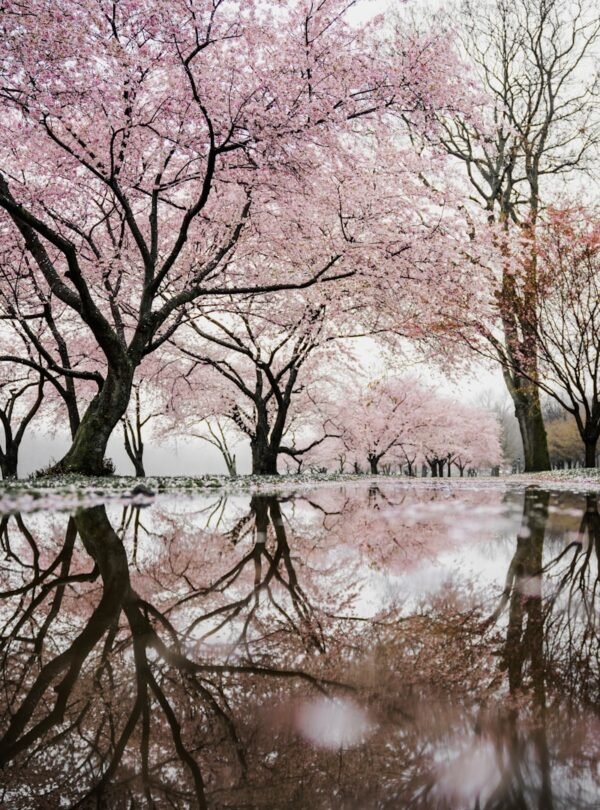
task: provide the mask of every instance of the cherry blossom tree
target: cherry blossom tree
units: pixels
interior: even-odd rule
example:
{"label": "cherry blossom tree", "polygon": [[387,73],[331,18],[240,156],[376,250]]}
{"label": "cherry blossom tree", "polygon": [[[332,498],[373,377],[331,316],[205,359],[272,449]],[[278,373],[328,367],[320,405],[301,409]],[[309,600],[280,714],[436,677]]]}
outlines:
{"label": "cherry blossom tree", "polygon": [[22,369],[20,378],[10,373],[7,377],[8,365],[3,362],[0,366],[0,425],[2,432],[2,440],[0,444],[0,468],[3,479],[13,478],[17,477],[19,451],[25,432],[38,412],[43,400],[44,382],[44,376],[38,376],[31,370]]}
{"label": "cherry blossom tree", "polygon": [[139,477],[145,476],[144,459],[144,448],[148,433],[147,426],[165,415],[168,406],[161,396],[162,392],[159,387],[143,379],[139,379],[132,384],[133,395],[128,408],[122,419],[124,442],[126,453],[134,467],[135,475]]}
{"label": "cherry blossom tree", "polygon": [[198,384],[197,377],[205,369],[211,369],[220,379],[221,413],[250,441],[253,474],[277,474],[278,457],[284,455],[296,460],[324,441],[327,435],[326,425],[320,435],[303,444],[297,441],[301,428],[309,423],[316,401],[323,398],[328,376],[326,359],[342,329],[339,309],[325,295],[309,296],[287,294],[231,303],[224,309],[201,313],[187,324],[175,343],[176,348],[190,364],[185,376],[193,390]]}
{"label": "cherry blossom tree", "polygon": [[466,469],[478,469],[484,466],[495,467],[502,462],[502,453],[500,441],[500,425],[494,413],[488,410],[440,398],[438,402],[438,418],[432,422],[433,428],[425,443],[425,455],[434,475],[443,473],[444,464],[450,477],[453,464],[457,468],[462,478]]}
{"label": "cherry blossom tree", "polygon": [[[353,1],[281,2],[274,8],[246,0],[197,0],[66,3],[34,0],[25,7],[11,0],[3,5],[2,101],[6,111],[0,132],[0,207],[4,210],[3,237],[14,250],[25,249],[30,267],[24,285],[40,287],[43,299],[57,299],[97,348],[92,375],[99,387],[81,418],[71,447],[55,469],[84,473],[102,472],[108,437],[127,409],[136,368],[178,330],[191,304],[208,295],[226,296],[303,288],[355,272],[359,257],[347,258],[351,242],[341,225],[324,239],[323,227],[336,201],[335,171],[347,161],[350,143],[368,119],[369,134],[389,120],[429,121],[431,108],[449,103],[448,75],[438,72],[425,42],[407,41],[392,60],[381,43],[380,19],[360,32],[346,21]],[[246,257],[256,258],[249,270]]]}
{"label": "cherry blossom tree", "polygon": [[409,475],[414,475],[419,464],[428,463],[434,477],[442,476],[445,468],[450,476],[452,464],[456,466],[463,477],[466,468],[478,468],[484,465],[497,466],[501,461],[500,426],[494,414],[486,409],[471,406],[440,396],[435,390],[425,387],[418,379],[406,376],[375,379],[357,391],[344,390],[341,406],[329,406],[327,418],[338,432],[339,438],[327,440],[319,455],[322,459],[328,453],[329,459],[343,457],[343,464],[350,463],[358,473],[366,462],[371,473],[378,475],[382,461],[406,468]]}
{"label": "cherry blossom tree", "polygon": [[[493,305],[489,321],[462,315],[489,342],[484,352],[493,355],[501,365],[521,431],[526,471],[549,469],[549,457],[537,382],[540,377],[536,341],[538,304],[543,292],[539,284],[535,242],[539,216],[553,199],[560,181],[592,167],[600,135],[597,107],[598,75],[592,64],[600,38],[600,23],[595,2],[584,0],[572,4],[556,0],[492,0],[487,4],[464,1],[450,23],[466,56],[466,71],[474,85],[474,104],[480,112],[467,118],[460,114],[442,118],[442,135],[435,143],[445,149],[451,160],[463,165],[472,193],[482,208],[467,215],[472,225],[472,240],[493,244],[497,254],[495,267],[499,270],[488,294]],[[483,280],[481,254],[466,249],[466,260]],[[467,194],[463,194],[463,209],[472,208]]]}
{"label": "cherry blossom tree", "polygon": [[600,234],[597,211],[579,206],[551,208],[538,217],[533,243],[528,243],[527,250],[535,252],[537,292],[532,313],[522,312],[520,317],[525,322],[531,339],[535,341],[536,363],[535,374],[531,371],[527,351],[515,351],[505,358],[505,373],[528,381],[573,418],[585,449],[585,465],[592,467],[596,465],[596,449],[600,431],[600,373],[598,359],[598,337],[600,333],[600,315],[598,309],[600,289]]}
{"label": "cherry blossom tree", "polygon": [[0,261],[0,357],[2,362],[13,367],[15,376],[32,369],[49,384],[45,387],[43,412],[52,420],[64,408],[67,414],[71,438],[75,436],[80,424],[80,410],[92,397],[101,382],[101,378],[94,369],[98,359],[96,347],[81,330],[81,324],[69,315],[68,309],[57,299],[46,295],[37,284],[28,284],[25,279],[34,280],[29,254],[23,249],[15,250],[13,244],[3,252]]}
{"label": "cherry blossom tree", "polygon": [[[574,208],[561,210],[553,209],[539,228],[536,244],[540,290],[533,329],[540,361],[540,377],[535,379],[537,386],[570,414],[574,420],[585,448],[585,467],[596,467],[598,439],[600,435],[600,294],[600,229],[597,212]],[[522,359],[519,355],[515,360],[516,371],[526,374]]]}
{"label": "cherry blossom tree", "polygon": [[355,391],[344,390],[341,406],[331,420],[340,437],[338,441],[350,453],[355,469],[361,468],[363,462],[367,463],[372,474],[378,474],[380,462],[401,448],[418,448],[422,432],[429,424],[430,414],[426,406],[431,394],[416,379],[408,377],[378,378]]}

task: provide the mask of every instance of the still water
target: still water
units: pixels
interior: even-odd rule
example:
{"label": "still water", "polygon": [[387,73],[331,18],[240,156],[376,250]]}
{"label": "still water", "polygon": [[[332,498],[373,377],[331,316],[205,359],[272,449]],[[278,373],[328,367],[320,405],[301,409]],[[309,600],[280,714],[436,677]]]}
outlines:
{"label": "still water", "polygon": [[423,808],[461,810],[600,808],[599,495],[463,484],[459,486],[391,483],[376,487],[351,483],[276,497],[265,494],[159,499],[144,508],[114,502],[69,513],[54,511],[6,515],[0,522],[3,561],[0,576],[0,806],[7,808],[228,808],[232,810]]}

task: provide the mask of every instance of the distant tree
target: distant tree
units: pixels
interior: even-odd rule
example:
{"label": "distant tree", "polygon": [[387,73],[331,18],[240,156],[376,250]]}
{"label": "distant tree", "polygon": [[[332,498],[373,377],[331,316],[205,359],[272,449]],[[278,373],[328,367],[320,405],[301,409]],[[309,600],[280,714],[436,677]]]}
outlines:
{"label": "distant tree", "polygon": [[[366,463],[371,474],[379,474],[381,461],[395,457],[399,451],[406,452],[419,448],[424,430],[429,427],[433,415],[429,406],[432,396],[417,379],[408,377],[384,377],[365,384],[360,388],[345,389],[341,397],[341,403],[331,418],[333,429],[340,435],[335,444],[344,448],[352,460],[356,471]],[[340,456],[339,449],[334,455]]]}
{"label": "distant tree", "polygon": [[[585,467],[596,467],[597,446],[600,433],[600,227],[596,211],[577,208],[551,209],[546,217],[538,223],[535,244],[539,295],[537,299],[535,317],[529,329],[536,342],[536,350],[539,360],[539,373],[530,380],[574,419],[585,448]],[[516,354],[512,362],[516,373],[528,376],[527,363],[522,355]]]}
{"label": "distant tree", "polygon": [[165,415],[168,406],[161,395],[162,391],[150,380],[140,379],[132,385],[133,396],[128,408],[121,420],[123,431],[125,451],[134,467],[136,477],[142,477],[146,475],[144,461],[145,438],[147,437],[147,428],[148,424]]}
{"label": "distant tree", "polygon": [[585,450],[576,421],[570,414],[563,413],[559,418],[550,419],[546,421],[548,436],[550,456],[553,467],[562,467],[571,468],[578,465],[583,467],[585,459]]}
{"label": "distant tree", "polygon": [[217,449],[221,455],[226,466],[227,471],[230,477],[235,477],[237,473],[237,460],[233,449],[240,440],[241,436],[240,432],[232,430],[231,422],[225,418],[217,416],[218,417],[209,417],[200,422],[197,427],[187,430],[187,434],[206,442]]}
{"label": "distant tree", "polygon": [[20,447],[26,431],[42,404],[45,380],[43,375],[37,375],[34,371],[20,367],[21,377],[15,377],[7,363],[0,363],[0,423],[2,439],[0,443],[0,468],[3,479],[16,478],[18,474],[18,460]]}
{"label": "distant tree", "polygon": [[[457,31],[475,89],[479,113],[466,117],[460,114],[442,118],[443,135],[435,142],[464,167],[475,199],[481,203],[483,216],[471,218],[472,240],[492,243],[497,254],[495,265],[499,267],[499,278],[495,286],[492,322],[486,323],[464,316],[489,343],[484,351],[500,362],[521,431],[526,471],[548,469],[549,459],[538,386],[540,375],[537,350],[538,306],[544,294],[540,287],[535,243],[539,216],[551,200],[558,179],[588,169],[600,137],[597,103],[599,77],[592,60],[600,38],[600,21],[595,0],[568,3],[563,0],[464,0],[449,24]],[[483,261],[475,250],[473,268]],[[463,208],[469,207],[468,193],[463,196]]]}

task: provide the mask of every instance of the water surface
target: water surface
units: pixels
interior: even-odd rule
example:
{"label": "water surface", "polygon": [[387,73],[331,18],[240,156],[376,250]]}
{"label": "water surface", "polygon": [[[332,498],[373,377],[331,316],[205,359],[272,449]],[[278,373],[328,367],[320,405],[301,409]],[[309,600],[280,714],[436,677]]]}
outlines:
{"label": "water surface", "polygon": [[459,486],[391,483],[379,486],[351,484],[276,497],[263,494],[165,499],[144,508],[111,503],[77,511],[5,515],[0,524],[3,560],[1,579],[0,805],[9,808],[217,808],[246,809],[503,808],[596,808],[600,806],[598,567],[600,532],[599,495],[463,484]]}

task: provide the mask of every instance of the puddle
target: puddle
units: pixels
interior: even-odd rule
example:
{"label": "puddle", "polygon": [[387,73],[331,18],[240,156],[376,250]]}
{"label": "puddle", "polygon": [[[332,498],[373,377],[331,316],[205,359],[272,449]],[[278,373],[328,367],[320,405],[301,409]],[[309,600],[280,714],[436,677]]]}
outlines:
{"label": "puddle", "polygon": [[600,684],[598,610],[600,523],[597,494],[524,488],[399,486],[392,482],[378,486],[340,485],[281,496],[211,493],[142,505],[113,502],[76,511],[11,514],[1,519],[0,628],[0,805],[11,809],[64,807],[277,809],[474,808],[595,808],[600,806]]}

